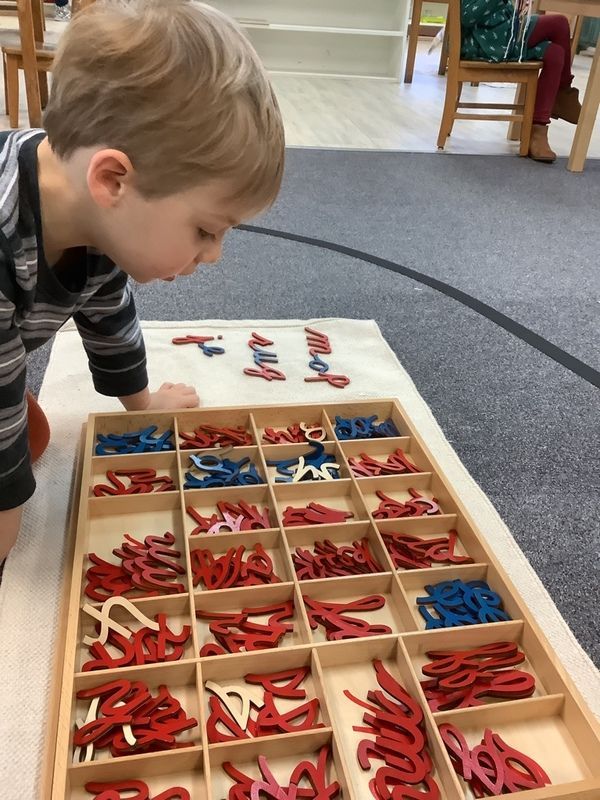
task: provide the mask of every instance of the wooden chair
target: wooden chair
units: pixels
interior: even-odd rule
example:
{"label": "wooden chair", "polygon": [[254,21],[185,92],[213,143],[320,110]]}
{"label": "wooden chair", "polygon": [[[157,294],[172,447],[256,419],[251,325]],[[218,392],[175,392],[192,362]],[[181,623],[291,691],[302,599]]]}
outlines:
{"label": "wooden chair", "polygon": [[2,53],[5,75],[5,99],[11,127],[18,127],[19,119],[19,69],[24,71],[29,121],[30,126],[39,128],[42,124],[42,108],[46,104],[48,95],[47,72],[51,70],[57,38],[46,34],[41,0],[16,0],[19,29],[16,38],[12,40],[2,37]]}
{"label": "wooden chair", "polygon": [[[460,0],[450,0],[447,23],[448,43],[448,63],[446,97],[437,143],[438,149],[443,149],[456,119],[502,121],[521,123],[520,156],[528,156],[535,99],[539,71],[542,65],[540,61],[492,63],[481,61],[471,61],[461,60],[461,21]],[[508,83],[520,84],[525,93],[524,102],[511,104],[497,103],[461,103],[463,82]],[[471,113],[477,109],[494,113]],[[461,113],[458,109],[468,109],[469,113]],[[497,111],[510,111],[513,113],[499,113]]]}
{"label": "wooden chair", "polygon": [[[19,69],[24,70],[29,122],[30,127],[40,127],[42,123],[42,110],[46,105],[48,97],[47,73],[52,70],[54,55],[59,36],[45,32],[43,8],[43,0],[16,0],[19,24],[20,45],[2,47],[5,64],[5,73],[8,77],[5,82],[5,100],[13,128],[18,126],[19,93],[18,73]],[[72,0],[71,9],[74,14],[92,4],[95,0]],[[13,117],[16,121],[13,126]]]}

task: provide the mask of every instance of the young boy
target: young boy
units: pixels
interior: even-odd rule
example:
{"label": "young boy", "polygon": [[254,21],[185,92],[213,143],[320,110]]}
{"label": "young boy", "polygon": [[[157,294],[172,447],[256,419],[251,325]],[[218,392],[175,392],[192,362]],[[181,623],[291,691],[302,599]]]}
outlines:
{"label": "young boy", "polygon": [[266,208],[278,194],[284,162],[284,132],[275,96],[255,51],[233,21],[211,7],[189,0],[100,0],[74,17],[57,51],[44,131],[29,130],[0,133],[0,563],[10,551],[20,527],[22,508],[35,489],[28,446],[25,353],[43,344],[72,316],[82,337],[97,392],[119,398],[127,410],[193,407],[199,403],[195,390],[182,384],[164,384],[153,394],[148,389],[144,343],[127,277],[142,283],[192,274],[199,263],[219,260],[223,237],[230,227]]}

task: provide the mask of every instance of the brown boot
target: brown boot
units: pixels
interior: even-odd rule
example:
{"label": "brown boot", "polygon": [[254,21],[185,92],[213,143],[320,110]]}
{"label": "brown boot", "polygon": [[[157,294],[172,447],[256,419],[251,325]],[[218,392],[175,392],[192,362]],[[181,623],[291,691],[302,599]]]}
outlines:
{"label": "brown boot", "polygon": [[560,88],[559,90],[550,116],[555,119],[562,119],[573,124],[577,124],[578,122],[581,110],[581,105],[579,101],[579,92],[577,88],[573,87]]}
{"label": "brown boot", "polygon": [[529,157],[534,160],[549,163],[553,163],[556,159],[556,155],[549,146],[547,135],[547,125],[539,124],[533,124],[529,149]]}

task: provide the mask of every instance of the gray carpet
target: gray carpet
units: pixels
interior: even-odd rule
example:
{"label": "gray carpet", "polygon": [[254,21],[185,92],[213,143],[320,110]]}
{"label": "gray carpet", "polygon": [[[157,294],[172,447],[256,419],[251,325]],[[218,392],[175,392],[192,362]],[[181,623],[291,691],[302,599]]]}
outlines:
{"label": "gray carpet", "polygon": [[[587,652],[600,665],[598,593],[600,534],[600,395],[596,388],[489,321],[444,295],[393,272],[329,251],[253,233],[232,231],[221,263],[171,284],[138,287],[139,316],[146,319],[344,316],[375,319],[469,470],[496,506]],[[563,161],[549,167],[518,158],[291,150],[282,195],[270,213],[256,224],[334,241],[402,263],[457,286],[512,317],[594,367],[600,369],[600,274],[598,270],[600,203],[600,162],[589,161],[582,176],[567,173]],[[30,380],[34,387],[40,384],[48,349],[31,355]]]}

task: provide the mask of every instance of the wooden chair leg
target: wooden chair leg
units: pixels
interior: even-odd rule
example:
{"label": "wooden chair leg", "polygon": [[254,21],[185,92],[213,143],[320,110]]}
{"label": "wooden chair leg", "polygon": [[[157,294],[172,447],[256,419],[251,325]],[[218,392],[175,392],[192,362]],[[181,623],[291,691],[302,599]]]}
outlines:
{"label": "wooden chair leg", "polygon": [[[525,105],[527,94],[527,86],[524,82],[518,85],[516,90],[514,104],[525,107]],[[508,128],[507,139],[513,141],[517,141],[521,140],[521,123],[517,122],[511,122]]]}
{"label": "wooden chair leg", "polygon": [[8,82],[6,70],[6,55],[3,51],[2,56],[3,68],[4,90],[5,114],[8,114]]}
{"label": "wooden chair leg", "polygon": [[46,70],[38,70],[38,78],[40,90],[40,99],[42,110],[46,107],[48,100],[48,78]]}
{"label": "wooden chair leg", "polygon": [[37,80],[37,71],[30,74],[25,73],[25,83],[29,121],[29,126],[35,128],[42,127],[42,114],[40,97],[39,84]]}
{"label": "wooden chair leg", "polygon": [[462,85],[448,75],[444,108],[437,141],[437,149],[443,149],[445,145],[446,140],[452,131],[456,109],[460,96],[460,89]]}
{"label": "wooden chair leg", "polygon": [[404,83],[411,83],[412,81],[418,41],[421,14],[422,12],[422,0],[414,0],[413,4],[411,20],[409,32],[407,56],[404,79]]}
{"label": "wooden chair leg", "polygon": [[521,134],[519,156],[526,157],[529,153],[529,148],[530,144],[537,87],[537,76],[534,75],[528,79],[526,84],[522,84],[526,92],[523,113],[523,121],[521,125]]}
{"label": "wooden chair leg", "polygon": [[5,62],[6,96],[7,111],[9,116],[10,128],[18,128],[19,124],[19,89],[18,62],[15,57],[7,56]]}

